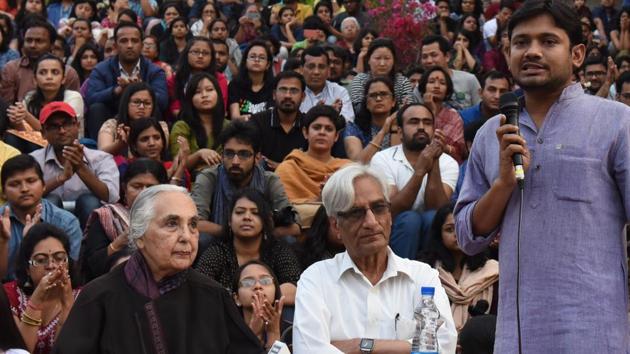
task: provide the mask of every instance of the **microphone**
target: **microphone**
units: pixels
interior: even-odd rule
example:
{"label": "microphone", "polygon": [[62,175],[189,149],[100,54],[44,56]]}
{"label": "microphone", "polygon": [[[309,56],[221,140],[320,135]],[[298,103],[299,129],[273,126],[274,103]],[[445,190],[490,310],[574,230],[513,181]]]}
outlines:
{"label": "microphone", "polygon": [[[500,96],[499,107],[501,114],[506,115],[506,120],[505,124],[510,124],[519,127],[519,113],[520,109],[518,97],[512,92],[508,92]],[[525,179],[523,164],[522,154],[516,153],[511,157],[513,158],[514,170],[518,185],[521,190],[524,186],[524,177]]]}

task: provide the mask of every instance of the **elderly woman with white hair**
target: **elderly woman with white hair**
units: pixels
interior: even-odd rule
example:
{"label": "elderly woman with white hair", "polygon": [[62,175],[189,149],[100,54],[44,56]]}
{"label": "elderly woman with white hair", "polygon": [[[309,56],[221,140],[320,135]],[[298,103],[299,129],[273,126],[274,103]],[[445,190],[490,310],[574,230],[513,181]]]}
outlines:
{"label": "elderly woman with white hair", "polygon": [[171,185],[158,185],[143,190],[136,199],[130,211],[129,245],[135,250],[128,261],[111,272],[89,283],[84,289],[84,296],[78,297],[59,337],[54,352],[60,353],[260,353],[264,351],[257,339],[244,322],[229,294],[215,282],[191,268],[197,253],[199,232],[197,228],[198,218],[195,205],[185,189]]}
{"label": "elderly woman with white hair", "polygon": [[388,246],[392,223],[387,185],[382,177],[369,167],[352,163],[339,170],[329,178],[322,192],[322,199],[329,218],[331,230],[343,243],[347,251],[337,254],[334,258],[314,263],[302,274],[298,283],[293,331],[293,353],[409,353],[411,349],[410,340],[414,335],[415,324],[413,320],[414,308],[420,301],[420,287],[433,287],[435,291],[435,302],[444,323],[438,330],[439,353],[455,354],[457,336],[447,296],[440,282],[437,271],[426,264],[396,256]]}
{"label": "elderly woman with white hair", "polygon": [[341,33],[342,35],[336,43],[340,47],[347,49],[354,55],[359,54],[354,52],[353,45],[359,34],[361,30],[360,25],[358,21],[355,17],[350,16],[345,18],[340,25]]}

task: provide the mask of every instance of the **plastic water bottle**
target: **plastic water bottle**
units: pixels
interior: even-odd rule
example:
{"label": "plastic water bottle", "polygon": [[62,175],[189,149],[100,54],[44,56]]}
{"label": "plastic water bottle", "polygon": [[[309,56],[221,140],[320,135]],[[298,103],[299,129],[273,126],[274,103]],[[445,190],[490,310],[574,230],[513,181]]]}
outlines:
{"label": "plastic water bottle", "polygon": [[411,354],[438,354],[438,346],[437,335],[439,312],[435,304],[433,299],[435,291],[435,287],[421,287],[421,300],[414,310],[414,318],[416,322],[416,328],[412,343]]}

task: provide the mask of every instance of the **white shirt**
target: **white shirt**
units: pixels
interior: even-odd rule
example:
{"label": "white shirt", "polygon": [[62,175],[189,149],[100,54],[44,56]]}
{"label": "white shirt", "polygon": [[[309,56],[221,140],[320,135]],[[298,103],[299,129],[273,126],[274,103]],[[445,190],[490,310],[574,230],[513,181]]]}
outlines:
{"label": "white shirt", "polygon": [[340,99],[342,102],[342,108],[340,114],[343,115],[346,121],[354,121],[354,112],[350,96],[347,89],[334,82],[327,81],[322,91],[318,94],[316,94],[307,86],[305,90],[305,97],[300,107],[300,111],[304,113],[308,112],[309,109],[323,101],[327,105],[332,105],[336,99]]}
{"label": "white shirt", "polygon": [[448,298],[440,282],[437,271],[424,263],[398,257],[388,247],[388,262],[387,267],[380,281],[375,286],[363,275],[354,263],[347,252],[340,253],[333,258],[315,263],[303,273],[298,281],[293,329],[293,354],[325,354],[342,352],[332,345],[330,341],[364,338],[396,340],[411,340],[415,329],[413,314],[415,306],[420,302],[420,287],[435,287],[435,302],[441,317],[445,321],[438,331],[438,341],[441,354],[455,354],[457,334],[452,316]]}
{"label": "white shirt", "polygon": [[[414,173],[414,169],[405,156],[402,145],[397,145],[379,152],[374,155],[371,161],[370,166],[381,172],[386,179],[388,184],[394,186],[401,191],[412,177]],[[442,183],[447,185],[454,191],[458,179],[459,167],[456,161],[452,157],[444,153],[439,157],[439,165]],[[425,191],[428,178],[425,174],[421,186],[413,205],[412,209],[419,212],[425,211],[424,202]]]}

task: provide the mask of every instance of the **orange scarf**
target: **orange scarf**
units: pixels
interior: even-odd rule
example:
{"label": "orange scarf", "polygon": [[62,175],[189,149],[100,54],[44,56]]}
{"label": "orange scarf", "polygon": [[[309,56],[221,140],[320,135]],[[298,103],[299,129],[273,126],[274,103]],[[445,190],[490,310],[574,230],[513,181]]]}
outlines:
{"label": "orange scarf", "polygon": [[311,202],[318,199],[321,191],[322,185],[329,176],[345,165],[352,161],[344,159],[333,158],[326,164],[309,156],[304,152],[295,148],[290,154],[286,156],[283,162],[277,167],[276,172],[284,186],[288,199],[293,203],[298,203]]}

